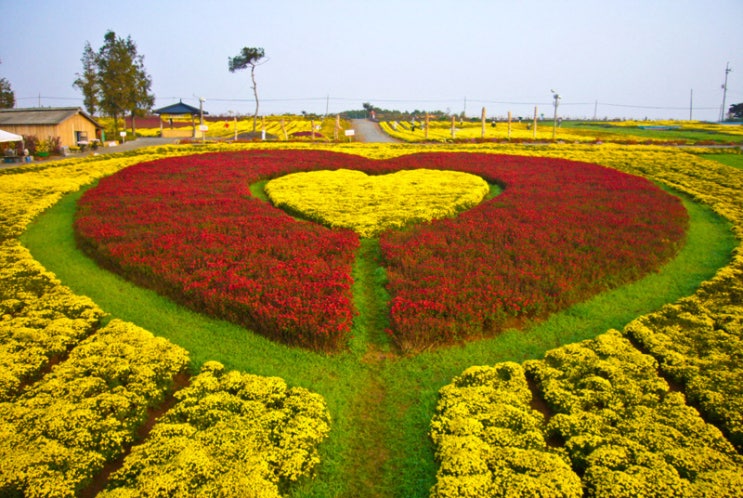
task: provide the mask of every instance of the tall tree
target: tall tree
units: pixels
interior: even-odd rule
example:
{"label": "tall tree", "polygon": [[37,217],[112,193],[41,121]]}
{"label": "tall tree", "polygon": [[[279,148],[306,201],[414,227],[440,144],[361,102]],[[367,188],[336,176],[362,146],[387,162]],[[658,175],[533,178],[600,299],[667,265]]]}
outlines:
{"label": "tall tree", "polygon": [[5,78],[0,78],[0,109],[7,109],[15,107],[15,96],[9,81]]}
{"label": "tall tree", "polygon": [[0,78],[0,108],[5,109],[9,109],[15,107],[15,96],[13,91],[9,82],[6,78]]}
{"label": "tall tree", "polygon": [[131,112],[133,116],[141,111],[149,110],[154,102],[154,96],[150,93],[151,79],[144,69],[143,56],[137,53],[136,45],[129,36],[125,39],[118,38],[113,31],[108,31],[104,37],[104,43],[96,55],[97,79],[99,86],[99,107],[106,114],[114,118],[114,132],[118,135],[118,119],[124,116],[126,112]]}
{"label": "tall tree", "polygon": [[95,115],[98,109],[100,86],[98,82],[97,67],[97,57],[89,42],[86,42],[81,60],[83,67],[83,73],[76,73],[77,78],[73,83],[73,87],[77,87],[82,92],[84,100],[84,105],[89,114]]}
{"label": "tall tree", "polygon": [[255,69],[259,61],[265,57],[264,48],[254,47],[243,47],[241,51],[237,56],[228,58],[228,67],[229,71],[234,73],[235,71],[250,68],[251,79],[252,83],[251,87],[253,91],[255,100],[255,109],[253,123],[253,132],[256,132],[257,122],[257,118],[259,110],[259,102],[255,77]]}
{"label": "tall tree", "polygon": [[134,136],[136,133],[135,116],[143,116],[151,109],[154,104],[155,98],[150,92],[151,90],[152,80],[145,70],[143,60],[143,56],[140,55],[135,58],[134,67],[134,75],[135,83],[132,88],[131,101],[134,105],[130,108],[132,133]]}

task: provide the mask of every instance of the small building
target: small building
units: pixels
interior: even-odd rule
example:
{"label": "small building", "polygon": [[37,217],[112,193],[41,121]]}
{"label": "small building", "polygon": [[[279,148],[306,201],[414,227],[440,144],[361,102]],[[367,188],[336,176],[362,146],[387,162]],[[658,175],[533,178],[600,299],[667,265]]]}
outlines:
{"label": "small building", "polygon": [[61,146],[76,146],[82,143],[86,144],[96,140],[101,140],[103,127],[79,107],[62,107],[58,108],[28,108],[0,109],[0,128],[19,135],[30,136],[36,136],[41,142],[51,137],[59,137]]}
{"label": "small building", "polygon": [[[175,137],[182,138],[190,137],[197,138],[203,138],[205,130],[201,129],[203,122],[197,131],[196,118],[200,117],[200,123],[204,115],[210,114],[202,108],[197,108],[181,102],[174,104],[152,111],[160,117],[160,133],[162,137],[175,138]],[[173,118],[180,118],[184,116],[191,116],[191,130],[174,127]],[[168,124],[167,128],[163,127],[163,120],[167,120]]]}

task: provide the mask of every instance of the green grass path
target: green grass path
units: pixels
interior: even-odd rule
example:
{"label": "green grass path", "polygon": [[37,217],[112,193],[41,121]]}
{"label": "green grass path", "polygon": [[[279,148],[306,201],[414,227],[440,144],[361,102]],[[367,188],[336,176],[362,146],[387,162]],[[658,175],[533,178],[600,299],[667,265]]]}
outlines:
{"label": "green grass path", "polygon": [[427,433],[439,389],[469,366],[543,357],[544,352],[559,345],[591,338],[611,328],[622,328],[629,320],[689,294],[727,262],[736,243],[727,223],[704,206],[684,200],[691,219],[687,245],[671,263],[640,281],[600,295],[522,331],[508,331],[495,338],[407,357],[396,356],[384,333],[384,272],[379,268],[378,249],[372,241],[363,243],[354,269],[356,305],[360,312],[348,353],[331,356],[281,346],[234,325],[194,313],[150,291],[138,287],[101,269],[76,249],[71,227],[78,193],[68,195],[34,222],[21,239],[33,256],[77,293],[89,296],[110,315],[127,320],[190,350],[194,370],[206,360],[219,360],[229,368],[257,374],[282,377],[291,385],[299,385],[324,395],[333,419],[331,437],[321,446],[321,462],[316,479],[298,484],[290,493],[296,497],[370,496],[401,497],[425,497],[434,483],[436,467]]}

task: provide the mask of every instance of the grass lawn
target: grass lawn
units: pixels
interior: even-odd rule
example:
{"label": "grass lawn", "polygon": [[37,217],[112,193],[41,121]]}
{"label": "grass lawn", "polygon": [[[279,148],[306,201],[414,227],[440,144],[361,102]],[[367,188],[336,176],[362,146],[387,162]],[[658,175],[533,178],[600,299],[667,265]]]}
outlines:
{"label": "grass lawn", "polygon": [[290,496],[313,497],[341,496],[424,497],[434,483],[436,468],[432,446],[427,433],[439,389],[471,365],[540,358],[551,348],[596,336],[610,328],[622,328],[629,320],[689,294],[728,262],[736,243],[727,222],[705,207],[683,199],[691,218],[687,244],[675,259],[642,280],[595,297],[522,330],[509,330],[497,337],[406,357],[395,354],[383,334],[386,321],[384,278],[374,241],[362,244],[354,271],[355,304],[360,311],[348,353],[330,356],[282,346],[235,325],[194,313],[152,292],[136,286],[102,269],[76,249],[71,226],[80,192],[66,196],[31,225],[21,240],[35,258],[77,293],[88,296],[113,317],[125,319],[190,350],[193,370],[207,360],[219,360],[229,368],[260,375],[283,377],[289,385],[300,385],[324,395],[333,419],[330,439],[321,446],[321,461],[316,479],[298,484]]}
{"label": "grass lawn", "polygon": [[701,157],[719,162],[726,165],[740,169],[743,169],[743,154],[702,154]]}

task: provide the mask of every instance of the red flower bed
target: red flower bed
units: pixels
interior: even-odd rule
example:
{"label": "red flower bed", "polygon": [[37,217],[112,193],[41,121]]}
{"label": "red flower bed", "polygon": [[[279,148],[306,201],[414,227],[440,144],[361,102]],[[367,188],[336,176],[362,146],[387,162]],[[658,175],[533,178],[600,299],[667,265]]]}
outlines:
{"label": "red flower bed", "polygon": [[644,179],[594,165],[553,159],[454,153],[417,154],[386,161],[373,161],[356,156],[320,151],[248,151],[165,159],[139,164],[103,180],[82,197],[75,229],[82,246],[103,264],[148,287],[164,293],[196,309],[240,323],[275,340],[321,350],[342,349],[353,318],[350,272],[359,238],[351,230],[331,230],[313,223],[298,221],[249,194],[250,183],[298,171],[345,168],[380,174],[404,169],[435,168],[471,172],[506,188],[502,194],[455,218],[384,233],[380,239],[388,273],[391,302],[391,333],[402,350],[413,350],[495,332],[522,319],[541,317],[603,290],[620,285],[658,267],[679,249],[688,219],[681,203]]}
{"label": "red flower bed", "polygon": [[75,227],[81,246],[101,263],[144,286],[157,290],[195,309],[239,323],[278,341],[321,350],[336,350],[342,348],[353,317],[350,274],[358,242],[356,234],[349,230],[331,230],[313,223],[297,221],[266,203],[251,197],[249,185],[258,180],[317,165],[326,158],[323,154],[288,152],[254,152],[198,155],[185,158],[169,158],[133,166],[103,180],[81,198]]}
{"label": "red flower bed", "polygon": [[388,231],[381,236],[381,246],[388,266],[389,292],[393,296],[391,306],[391,333],[402,350],[417,350],[439,343],[449,343],[474,336],[489,335],[526,318],[538,318],[581,301],[597,293],[631,281],[657,268],[675,254],[683,241],[689,218],[680,201],[664,192],[645,179],[595,165],[555,159],[481,155],[429,154],[401,158],[394,166],[399,169],[415,167],[420,164],[443,169],[455,169],[479,175],[488,181],[506,187],[501,195],[454,218],[404,231]]}

